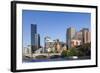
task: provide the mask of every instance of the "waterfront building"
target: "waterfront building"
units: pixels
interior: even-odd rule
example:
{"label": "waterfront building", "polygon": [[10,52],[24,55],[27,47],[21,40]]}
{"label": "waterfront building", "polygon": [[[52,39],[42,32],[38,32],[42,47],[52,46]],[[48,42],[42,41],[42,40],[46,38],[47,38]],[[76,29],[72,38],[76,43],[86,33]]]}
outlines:
{"label": "waterfront building", "polygon": [[69,48],[80,45],[88,43],[92,42],[91,41],[91,33],[88,28],[84,28],[81,30],[77,32],[76,32],[75,28],[70,27],[70,28],[67,29],[67,33],[66,38],[67,41],[66,41],[68,45],[68,49]]}
{"label": "waterfront building", "polygon": [[56,39],[54,44],[55,50],[57,53],[61,53],[63,49],[66,49],[67,51],[66,43],[65,43],[61,41],[58,40],[60,39]]}
{"label": "waterfront building", "polygon": [[37,54],[44,53],[43,50],[43,48],[40,48],[36,50],[35,53]]}
{"label": "waterfront building", "polygon": [[28,48],[27,47],[23,47],[23,55],[27,54],[28,50]]}
{"label": "waterfront building", "polygon": [[40,48],[40,35],[39,34],[35,34],[35,48],[38,49]]}
{"label": "waterfront building", "polygon": [[29,46],[23,48],[23,55],[28,54],[32,55],[31,54],[31,45],[27,45]]}
{"label": "waterfront building", "polygon": [[39,50],[40,44],[40,36],[41,35],[37,34],[37,25],[35,24],[31,24],[31,49],[33,50],[31,50],[33,54],[38,48]]}
{"label": "waterfront building", "polygon": [[82,32],[80,30],[78,33],[77,31],[74,39],[81,40],[82,40]]}
{"label": "waterfront building", "polygon": [[56,46],[56,51],[59,53],[61,50],[61,45],[59,39],[57,39]]}
{"label": "waterfront building", "polygon": [[32,52],[33,54],[36,49],[35,44],[35,35],[37,32],[37,28],[36,24],[31,24],[31,46]]}
{"label": "waterfront building", "polygon": [[88,28],[84,28],[81,30],[82,34],[82,44],[89,43],[91,42],[91,33]]}
{"label": "waterfront building", "polygon": [[76,30],[77,29],[71,27],[67,29],[66,38],[66,43],[68,44],[68,48],[71,48],[71,40],[75,38]]}
{"label": "waterfront building", "polygon": [[31,46],[32,45],[29,45],[27,46],[28,50],[28,54],[32,54],[31,49],[32,51]]}
{"label": "waterfront building", "polygon": [[88,39],[87,43],[91,43],[91,32],[89,30],[88,35]]}
{"label": "waterfront building", "polygon": [[52,50],[54,45],[54,41],[48,36],[47,35],[44,39],[44,45],[46,50],[48,51],[49,50],[47,49]]}
{"label": "waterfront building", "polygon": [[71,47],[73,47],[81,45],[81,40],[76,39],[72,39],[71,42]]}

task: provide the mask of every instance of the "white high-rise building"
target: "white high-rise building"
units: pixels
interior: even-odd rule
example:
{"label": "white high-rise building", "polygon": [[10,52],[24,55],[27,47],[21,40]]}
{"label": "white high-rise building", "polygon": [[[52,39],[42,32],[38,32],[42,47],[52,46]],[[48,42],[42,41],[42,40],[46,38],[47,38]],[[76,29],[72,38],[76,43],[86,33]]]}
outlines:
{"label": "white high-rise building", "polygon": [[54,42],[50,37],[46,36],[44,39],[44,44],[45,42],[44,46],[46,46],[44,48],[48,51],[49,48],[49,51],[52,51],[54,46]]}

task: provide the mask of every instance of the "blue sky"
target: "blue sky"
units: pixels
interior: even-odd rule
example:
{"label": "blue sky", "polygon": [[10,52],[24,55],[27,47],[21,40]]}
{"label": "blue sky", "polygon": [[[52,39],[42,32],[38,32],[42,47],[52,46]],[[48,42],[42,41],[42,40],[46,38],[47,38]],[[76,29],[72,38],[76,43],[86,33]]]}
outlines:
{"label": "blue sky", "polygon": [[30,45],[31,39],[31,30],[30,28],[31,24],[37,24],[37,31],[40,35],[40,39],[41,39],[40,41],[42,46],[44,46],[44,37],[46,36],[50,36],[53,40],[59,38],[61,42],[62,41],[65,42],[66,40],[66,32],[67,28],[72,27],[76,28],[77,31],[81,30],[83,28],[89,28],[90,30],[91,24],[91,14],[89,13],[69,12],[61,12],[47,11],[43,11],[27,10],[23,10],[22,15],[22,19],[23,31],[22,29],[23,35],[23,46],[25,46]]}

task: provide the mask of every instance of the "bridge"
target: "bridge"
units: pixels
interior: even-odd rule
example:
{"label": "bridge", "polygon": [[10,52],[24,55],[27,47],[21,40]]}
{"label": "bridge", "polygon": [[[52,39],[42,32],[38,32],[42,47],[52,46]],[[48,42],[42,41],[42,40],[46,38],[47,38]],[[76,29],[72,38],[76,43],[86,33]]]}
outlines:
{"label": "bridge", "polygon": [[48,57],[56,55],[60,56],[62,54],[60,53],[37,53],[35,54],[24,54],[24,56],[35,58],[37,56],[42,56],[40,55]]}

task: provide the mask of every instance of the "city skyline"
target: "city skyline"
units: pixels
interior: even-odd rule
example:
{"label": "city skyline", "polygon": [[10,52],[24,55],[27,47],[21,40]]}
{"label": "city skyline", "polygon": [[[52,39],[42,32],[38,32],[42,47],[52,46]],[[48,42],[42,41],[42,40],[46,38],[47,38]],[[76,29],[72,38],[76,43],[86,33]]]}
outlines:
{"label": "city skyline", "polygon": [[37,31],[40,35],[41,41],[40,39],[41,43],[40,43],[43,47],[44,45],[44,38],[45,36],[49,36],[53,39],[60,39],[60,41],[66,42],[66,32],[67,28],[72,27],[76,28],[77,32],[78,31],[83,28],[89,28],[90,30],[91,20],[90,22],[91,15],[88,13],[83,13],[67,12],[59,12],[43,11],[39,11],[27,10],[23,10],[23,16],[22,14],[23,20],[23,46],[31,45],[30,44],[31,40],[30,39],[30,25],[32,24],[36,24],[37,26]]}

